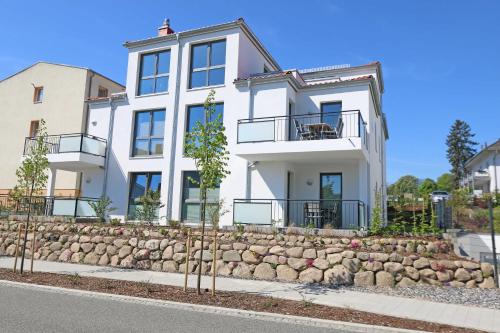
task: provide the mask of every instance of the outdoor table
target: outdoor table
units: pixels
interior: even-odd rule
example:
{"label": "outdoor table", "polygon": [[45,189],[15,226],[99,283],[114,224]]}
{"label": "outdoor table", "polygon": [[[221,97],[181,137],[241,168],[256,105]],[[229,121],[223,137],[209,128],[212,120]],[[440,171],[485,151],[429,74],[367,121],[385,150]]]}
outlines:
{"label": "outdoor table", "polygon": [[332,129],[330,125],[326,123],[316,123],[314,124],[307,124],[303,125],[309,130],[309,132],[313,134],[314,138],[322,138],[323,135],[321,134],[325,131],[332,131]]}

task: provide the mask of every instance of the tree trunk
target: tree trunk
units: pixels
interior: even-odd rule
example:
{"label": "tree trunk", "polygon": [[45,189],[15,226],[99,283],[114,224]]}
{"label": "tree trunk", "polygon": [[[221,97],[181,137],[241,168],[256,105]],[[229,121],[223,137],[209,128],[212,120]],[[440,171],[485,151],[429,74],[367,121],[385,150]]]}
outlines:
{"label": "tree trunk", "polygon": [[[197,287],[197,292],[199,296],[201,293],[201,274],[202,262],[204,247],[205,225],[205,211],[207,196],[207,191],[205,187],[201,185],[202,189],[201,193],[200,214],[200,218],[202,227],[201,232],[201,245],[200,254],[198,262],[198,266]],[[189,252],[187,255],[189,256]]]}

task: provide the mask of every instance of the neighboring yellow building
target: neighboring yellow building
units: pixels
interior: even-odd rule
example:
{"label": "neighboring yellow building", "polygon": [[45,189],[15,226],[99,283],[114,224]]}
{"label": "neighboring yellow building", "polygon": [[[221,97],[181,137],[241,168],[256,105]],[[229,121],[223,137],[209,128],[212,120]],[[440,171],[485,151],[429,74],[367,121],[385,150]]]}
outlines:
{"label": "neighboring yellow building", "polygon": [[[81,67],[43,62],[38,62],[0,81],[0,195],[8,193],[16,184],[17,180],[15,172],[20,164],[23,153],[25,138],[35,136],[41,119],[45,120],[48,134],[85,133],[87,126],[88,107],[87,100],[110,95],[124,90],[124,86],[90,69]],[[80,188],[81,173],[58,170],[55,187],[54,196],[77,196]]]}

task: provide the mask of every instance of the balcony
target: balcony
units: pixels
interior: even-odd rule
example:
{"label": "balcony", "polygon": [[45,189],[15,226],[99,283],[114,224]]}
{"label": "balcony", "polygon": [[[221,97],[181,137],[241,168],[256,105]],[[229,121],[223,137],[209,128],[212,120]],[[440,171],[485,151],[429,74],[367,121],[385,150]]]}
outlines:
{"label": "balcony", "polygon": [[[31,201],[31,214],[37,216],[61,216],[85,218],[89,218],[96,217],[95,212],[89,203],[99,200],[94,198],[70,197],[32,196]],[[17,215],[26,215],[28,212],[30,204],[29,197],[23,197],[15,199],[7,195],[0,195],[0,216]]]}
{"label": "balcony", "polygon": [[[47,157],[51,167],[71,171],[78,171],[87,168],[100,167],[104,166],[107,143],[105,139],[82,133],[77,133],[73,134],[52,135],[44,138],[44,143],[47,147],[48,151]],[[25,140],[24,151],[24,155],[29,154],[31,150],[37,143],[37,137],[27,137]]]}
{"label": "balcony", "polygon": [[233,203],[233,223],[237,223],[257,225],[272,225],[278,227],[288,227],[286,226],[324,228],[327,226],[334,229],[359,229],[363,227],[367,228],[366,209],[364,202],[357,200],[300,200],[278,199],[235,199]]}
{"label": "balcony", "polygon": [[349,111],[305,114],[245,119],[238,120],[238,130],[236,154],[251,161],[308,159],[313,158],[321,159],[334,157],[347,158],[358,158],[363,156],[367,148],[367,137],[366,124],[359,110]]}

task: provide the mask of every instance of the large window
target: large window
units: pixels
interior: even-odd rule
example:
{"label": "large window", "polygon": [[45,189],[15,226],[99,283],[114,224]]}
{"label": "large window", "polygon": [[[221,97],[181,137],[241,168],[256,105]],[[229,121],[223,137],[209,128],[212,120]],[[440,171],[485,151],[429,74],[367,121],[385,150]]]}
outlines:
{"label": "large window", "polygon": [[[186,133],[191,132],[195,126],[197,122],[204,124],[205,122],[204,109],[204,105],[194,105],[188,107],[187,114],[187,118]],[[215,103],[215,112],[210,120],[210,121],[216,119],[220,116],[221,122],[223,118],[223,103]]]}
{"label": "large window", "polygon": [[139,198],[145,195],[148,190],[160,192],[161,188],[161,173],[132,173],[131,175],[130,190],[129,194],[128,211],[128,216],[133,219],[136,218],[137,208],[140,207],[139,202]]}
{"label": "large window", "polygon": [[133,156],[161,155],[163,152],[163,146],[165,122],[165,110],[155,110],[153,111],[143,111],[135,113],[134,137],[133,148]]}
{"label": "large window", "polygon": [[170,62],[170,51],[164,51],[160,52],[150,53],[141,55],[139,82],[138,95],[153,94],[168,91],[168,86]]}
{"label": "large window", "polygon": [[193,45],[191,49],[191,62],[189,87],[192,88],[223,84],[225,79],[225,69],[226,41],[224,40],[206,43]]}
{"label": "large window", "polygon": [[[183,174],[182,208],[181,217],[183,221],[199,222],[200,218],[200,192],[199,183],[200,179],[198,171],[185,171]],[[215,189],[207,191],[207,201],[208,205],[205,211],[206,213],[206,219],[210,224],[210,212],[214,209],[214,205],[218,203],[219,199],[219,186]]]}
{"label": "large window", "polygon": [[321,106],[321,118],[322,123],[326,123],[330,125],[332,128],[337,126],[338,119],[341,114],[342,108],[342,102],[328,102],[326,103],[322,103]]}

